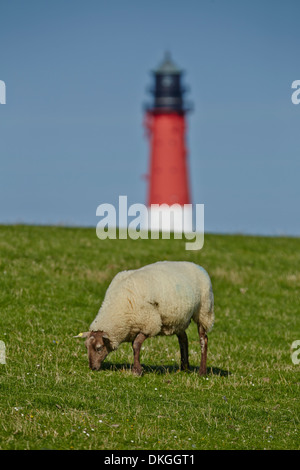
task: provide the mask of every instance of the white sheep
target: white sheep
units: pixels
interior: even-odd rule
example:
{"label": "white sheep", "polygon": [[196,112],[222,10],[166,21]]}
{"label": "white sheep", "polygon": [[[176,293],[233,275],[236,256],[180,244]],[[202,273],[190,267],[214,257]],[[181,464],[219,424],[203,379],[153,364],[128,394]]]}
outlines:
{"label": "white sheep", "polygon": [[208,341],[206,333],[213,327],[214,319],[214,299],[210,277],[203,268],[191,262],[162,261],[151,264],[135,270],[122,271],[116,275],[107,289],[104,300],[96,317],[90,326],[90,331],[75,336],[86,338],[85,344],[87,348],[90,369],[99,370],[103,361],[110,352],[117,349],[122,342],[132,342],[134,355],[133,374],[142,375],[142,369],[139,358],[141,346],[145,339],[159,335],[177,335],[179,342],[181,354],[181,369],[189,369],[188,352],[188,339],[185,331],[193,318],[197,325],[200,339],[201,352],[200,375],[206,375],[207,345]]}

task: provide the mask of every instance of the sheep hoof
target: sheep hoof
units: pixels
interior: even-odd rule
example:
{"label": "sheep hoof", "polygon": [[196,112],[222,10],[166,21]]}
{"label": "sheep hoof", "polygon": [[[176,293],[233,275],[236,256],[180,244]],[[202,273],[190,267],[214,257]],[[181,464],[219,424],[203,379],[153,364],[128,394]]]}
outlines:
{"label": "sheep hoof", "polygon": [[143,368],[141,367],[134,366],[132,369],[132,372],[133,374],[138,376],[142,376],[143,372]]}

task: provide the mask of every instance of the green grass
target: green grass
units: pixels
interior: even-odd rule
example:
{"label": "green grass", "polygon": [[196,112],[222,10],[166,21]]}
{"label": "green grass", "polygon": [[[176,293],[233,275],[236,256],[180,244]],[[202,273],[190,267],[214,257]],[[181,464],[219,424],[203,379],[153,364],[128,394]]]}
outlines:
{"label": "green grass", "polygon": [[[300,264],[300,240],[291,238],[273,238],[215,235],[206,235],[203,249],[198,252],[186,251],[182,240],[98,240],[94,229],[23,226],[0,226],[0,339],[6,343],[6,365],[0,365],[0,449],[185,449],[299,449],[299,405],[300,365],[293,364],[291,357],[291,343],[300,338],[299,310]],[[176,337],[158,337],[144,342],[141,358],[145,374],[141,377],[132,376],[130,368],[132,361],[131,345],[124,344],[107,358],[102,371],[94,372],[89,369],[84,342],[72,336],[88,329],[97,312],[112,277],[121,270],[134,268],[163,259],[174,260],[190,260],[202,265],[210,274],[214,286],[216,323],[209,336],[208,377],[199,377],[197,371],[200,360],[200,350],[195,323],[188,328],[191,371],[187,373],[179,371],[180,353]]]}

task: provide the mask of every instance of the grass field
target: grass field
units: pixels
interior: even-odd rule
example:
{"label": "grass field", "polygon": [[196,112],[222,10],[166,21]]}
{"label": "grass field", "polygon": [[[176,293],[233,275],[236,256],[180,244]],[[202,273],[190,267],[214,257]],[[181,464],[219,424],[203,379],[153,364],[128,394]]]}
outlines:
{"label": "grass field", "polygon": [[[182,240],[98,240],[94,229],[23,226],[0,226],[0,339],[6,343],[6,365],[0,365],[0,449],[149,449],[153,450],[242,449],[299,449],[299,416],[300,364],[294,364],[291,359],[293,341],[300,340],[300,240],[291,238],[273,238],[215,235],[206,235],[203,249],[198,252],[186,251]],[[177,337],[157,337],[145,342],[141,357],[145,375],[138,377],[131,375],[132,352],[131,345],[125,344],[108,356],[102,371],[94,372],[89,369],[84,342],[72,336],[88,329],[97,312],[112,277],[120,270],[134,268],[163,259],[170,260],[190,260],[202,265],[211,275],[215,296],[215,327],[209,335],[208,376],[199,378],[200,348],[195,323],[188,328],[191,372],[179,371],[180,354]]]}

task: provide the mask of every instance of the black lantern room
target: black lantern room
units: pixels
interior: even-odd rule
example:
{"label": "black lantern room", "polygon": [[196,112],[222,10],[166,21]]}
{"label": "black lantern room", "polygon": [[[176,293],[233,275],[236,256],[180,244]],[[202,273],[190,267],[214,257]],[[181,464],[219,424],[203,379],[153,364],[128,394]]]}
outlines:
{"label": "black lantern room", "polygon": [[171,59],[170,53],[166,52],[164,59],[160,66],[152,72],[154,76],[154,87],[149,90],[153,96],[153,103],[151,106],[147,106],[148,111],[159,113],[160,112],[176,112],[183,113],[191,109],[191,107],[186,105],[183,98],[184,93],[188,90],[182,86],[182,78],[183,70],[178,68]]}

